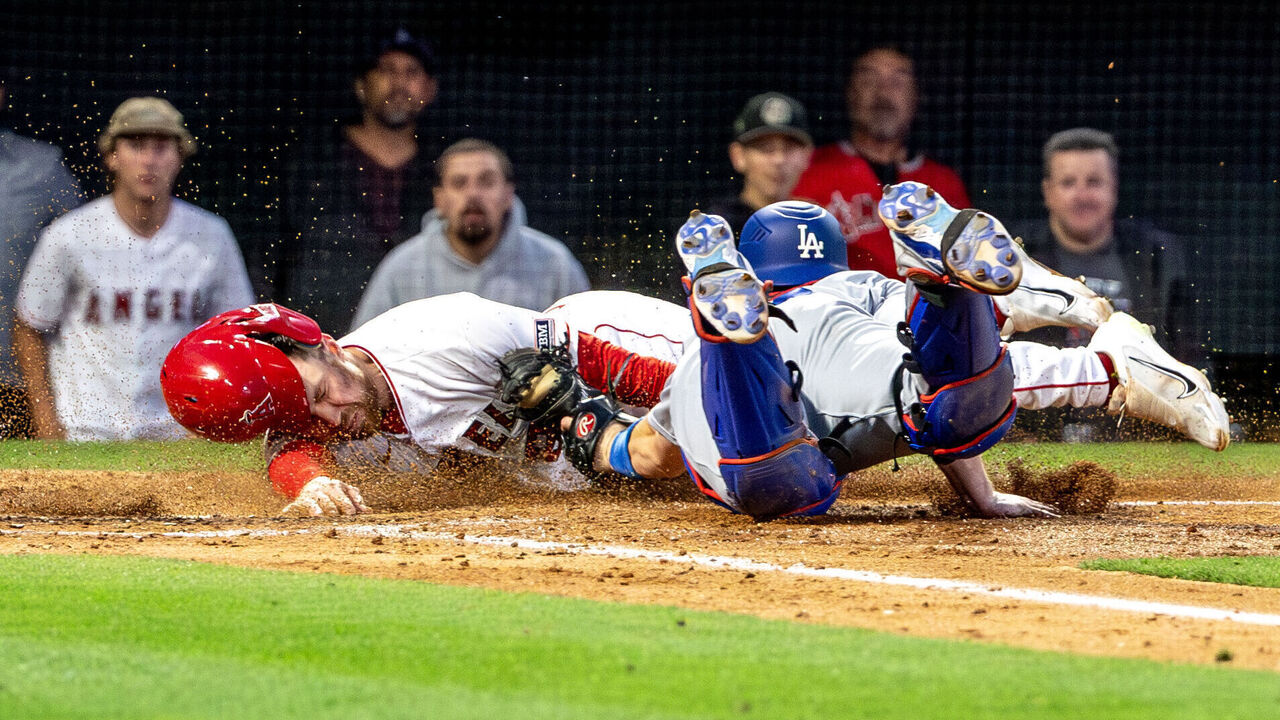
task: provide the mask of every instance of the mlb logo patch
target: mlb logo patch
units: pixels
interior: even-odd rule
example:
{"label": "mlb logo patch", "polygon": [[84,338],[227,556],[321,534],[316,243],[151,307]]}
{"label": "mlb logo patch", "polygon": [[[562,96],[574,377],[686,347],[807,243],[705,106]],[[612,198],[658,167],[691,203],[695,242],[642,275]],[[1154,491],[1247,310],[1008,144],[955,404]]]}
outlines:
{"label": "mlb logo patch", "polygon": [[550,350],[553,344],[554,324],[552,319],[537,319],[535,322],[535,329],[536,347],[541,350]]}

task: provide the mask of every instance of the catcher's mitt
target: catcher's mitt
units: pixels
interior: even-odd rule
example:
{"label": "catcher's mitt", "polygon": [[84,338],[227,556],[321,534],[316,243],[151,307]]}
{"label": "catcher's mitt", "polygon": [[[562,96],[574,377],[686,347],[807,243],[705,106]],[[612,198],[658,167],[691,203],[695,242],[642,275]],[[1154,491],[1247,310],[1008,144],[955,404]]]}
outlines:
{"label": "catcher's mitt", "polygon": [[562,433],[565,454],[571,464],[589,478],[595,478],[602,474],[595,469],[594,463],[597,447],[603,435],[604,429],[616,419],[629,425],[638,422],[637,418],[625,412],[614,398],[608,395],[598,394],[583,401],[572,410],[572,421],[567,430]]}
{"label": "catcher's mitt", "polygon": [[561,417],[571,414],[581,398],[587,394],[588,389],[574,370],[566,347],[558,346],[550,349],[522,348],[507,352],[498,362],[501,375],[499,398],[502,402],[512,405],[517,416],[534,424],[558,422]]}

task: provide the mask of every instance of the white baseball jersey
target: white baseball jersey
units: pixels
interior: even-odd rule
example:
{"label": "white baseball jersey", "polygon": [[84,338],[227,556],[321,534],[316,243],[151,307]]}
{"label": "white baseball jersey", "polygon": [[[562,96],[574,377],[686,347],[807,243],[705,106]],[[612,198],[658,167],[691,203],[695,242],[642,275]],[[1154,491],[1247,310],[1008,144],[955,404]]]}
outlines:
{"label": "white baseball jersey", "polygon": [[564,299],[544,314],[487,300],[469,292],[416,300],[386,311],[340,339],[341,346],[363,350],[376,362],[391,387],[395,405],[413,442],[433,456],[448,448],[515,461],[534,461],[530,468],[555,487],[574,488],[585,482],[561,454],[556,431],[533,437],[526,422],[515,417],[512,407],[497,399],[501,375],[498,360],[510,350],[528,347],[548,347],[568,341],[572,359],[581,364],[585,343],[594,342],[591,336],[610,342],[630,352],[674,364],[684,348],[683,335],[692,333],[688,312],[677,306],[627,292],[587,292]]}
{"label": "white baseball jersey", "polygon": [[93,440],[184,437],[186,433],[170,416],[161,393],[158,371],[168,350],[189,331],[213,314],[251,304],[254,300],[243,260],[227,223],[219,217],[175,198],[164,226],[151,238],[138,237],[119,216],[109,195],[64,215],[45,229],[24,272],[16,304],[19,319],[47,335],[50,378],[58,416],[71,440]]}
{"label": "white baseball jersey", "polygon": [[[865,467],[912,452],[897,436],[902,429],[892,392],[893,373],[899,372],[906,349],[898,339],[896,325],[905,316],[905,284],[868,271],[836,273],[786,296],[778,305],[795,326],[794,330],[775,313],[770,320],[770,330],[784,359],[796,362],[803,374],[802,397],[808,428],[817,438],[825,437],[846,418],[853,426],[843,434],[855,467]],[[1096,354],[1085,348],[1060,349],[1024,342],[1009,345],[1015,377],[1015,399],[1024,410],[1066,405],[1086,407],[1104,405],[1109,389],[1106,373]],[[657,405],[649,415],[649,422],[659,434],[681,447],[687,461],[711,488],[724,497],[727,491],[719,471],[720,454],[703,410],[699,345],[691,342]],[[905,374],[901,404],[906,408],[927,390],[919,376]]]}

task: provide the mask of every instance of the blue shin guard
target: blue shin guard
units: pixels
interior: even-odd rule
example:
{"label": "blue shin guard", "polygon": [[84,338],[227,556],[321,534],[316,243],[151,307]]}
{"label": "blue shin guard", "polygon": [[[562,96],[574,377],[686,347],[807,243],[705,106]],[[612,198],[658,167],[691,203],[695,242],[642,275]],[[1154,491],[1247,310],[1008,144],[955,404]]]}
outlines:
{"label": "blue shin guard", "polygon": [[831,463],[811,439],[790,370],[783,362],[774,338],[767,334],[751,344],[701,342],[703,408],[721,457],[719,468],[729,497],[721,499],[724,505],[760,520],[799,514],[821,514],[836,500],[840,486]]}
{"label": "blue shin guard", "polygon": [[915,450],[945,460],[975,456],[996,444],[1012,424],[1017,409],[1012,397],[1014,381],[1012,364],[1000,340],[999,332],[990,297],[950,286],[932,288],[912,300],[907,322],[910,333],[911,359],[931,390],[902,415],[909,445]]}
{"label": "blue shin guard", "polygon": [[787,516],[819,515],[825,513],[838,497],[842,483],[836,476],[832,463],[819,449],[813,441],[806,438],[794,441],[766,455],[742,460],[722,459],[719,468],[728,490],[735,496],[736,510],[761,521]]}

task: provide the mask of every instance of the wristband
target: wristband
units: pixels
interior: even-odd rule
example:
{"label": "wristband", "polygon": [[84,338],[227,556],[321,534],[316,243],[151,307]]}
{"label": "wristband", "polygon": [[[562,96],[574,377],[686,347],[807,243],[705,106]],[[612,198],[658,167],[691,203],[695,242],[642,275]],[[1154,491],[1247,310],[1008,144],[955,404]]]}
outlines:
{"label": "wristband", "polygon": [[611,442],[608,457],[609,464],[614,471],[625,476],[638,479],[640,477],[636,472],[632,463],[629,448],[629,442],[632,432],[638,423],[633,423],[624,430],[618,433]]}

